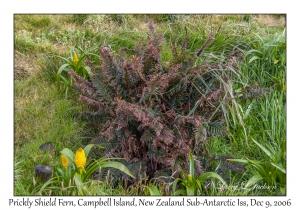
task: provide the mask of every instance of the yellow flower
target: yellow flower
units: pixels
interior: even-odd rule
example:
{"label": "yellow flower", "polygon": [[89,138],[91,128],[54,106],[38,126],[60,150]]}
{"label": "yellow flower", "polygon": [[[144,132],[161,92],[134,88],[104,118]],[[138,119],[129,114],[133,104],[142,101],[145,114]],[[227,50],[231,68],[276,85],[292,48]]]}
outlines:
{"label": "yellow flower", "polygon": [[69,166],[68,165],[68,161],[66,157],[67,156],[62,155],[61,157],[62,165],[65,167]]}
{"label": "yellow flower", "polygon": [[81,148],[79,148],[76,152],[74,160],[75,165],[76,163],[77,168],[82,169],[84,169],[84,167],[86,163],[86,158],[84,150]]}
{"label": "yellow flower", "polygon": [[77,63],[79,60],[75,51],[73,51],[73,60],[77,65]]}

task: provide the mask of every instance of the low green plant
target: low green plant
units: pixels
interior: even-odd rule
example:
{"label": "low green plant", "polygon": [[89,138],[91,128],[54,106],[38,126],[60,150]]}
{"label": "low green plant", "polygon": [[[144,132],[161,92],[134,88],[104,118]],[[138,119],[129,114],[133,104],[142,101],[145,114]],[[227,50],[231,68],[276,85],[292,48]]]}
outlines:
{"label": "low green plant", "polygon": [[268,159],[267,161],[262,161],[247,159],[249,158],[243,159],[227,159],[230,161],[241,163],[247,166],[253,166],[257,171],[248,181],[244,187],[249,188],[255,186],[259,181],[263,181],[266,185],[273,189],[274,186],[279,186],[281,194],[285,194],[286,188],[286,142],[284,141],[282,142],[281,147],[277,150],[273,149],[272,147],[268,145],[264,146],[258,143],[256,140],[252,139],[253,142],[267,155]]}
{"label": "low green plant", "polygon": [[34,42],[31,38],[32,37],[24,36],[23,35],[25,32],[20,35],[18,34],[14,36],[14,50],[15,50],[22,53],[26,53],[35,51],[36,47],[35,43]]}
{"label": "low green plant", "polygon": [[[64,84],[65,88],[66,94],[67,95],[69,89],[72,85],[72,80],[68,78],[63,75],[63,72],[69,72],[71,69],[77,74],[84,78],[88,78],[92,77],[92,72],[90,67],[84,64],[84,62],[87,57],[96,54],[89,53],[84,51],[81,47],[77,46],[70,48],[70,57],[66,58],[58,55],[56,56],[64,60],[66,63],[62,64],[58,70],[56,76],[57,83],[59,91],[61,89],[61,85]],[[80,54],[76,53],[75,49],[79,50]]]}
{"label": "low green plant", "polygon": [[[57,171],[57,176],[51,179],[46,183],[43,186],[40,191],[41,192],[47,189],[59,189],[61,186],[61,190],[66,187],[73,190],[76,189],[78,195],[88,195],[90,194],[87,189],[86,185],[93,174],[95,172],[101,168],[114,168],[119,170],[123,172],[129,176],[135,178],[128,168],[122,164],[118,162],[112,161],[110,160],[115,160],[118,158],[105,158],[103,157],[97,160],[86,161],[92,147],[96,146],[99,148],[104,148],[94,144],[88,144],[84,149],[80,148],[75,153],[69,149],[65,148],[61,151],[62,155],[62,164],[64,168],[59,168]],[[49,188],[48,185],[55,185]]]}
{"label": "low green plant", "polygon": [[[192,154],[189,154],[189,174],[184,174],[183,178],[176,178],[173,184],[173,191],[174,195],[183,195],[192,196],[197,195],[198,190],[201,193],[203,190],[205,183],[205,181],[209,178],[214,178],[219,180],[223,185],[227,187],[227,183],[223,180],[223,178],[216,173],[214,172],[208,172],[201,174],[197,179],[195,176],[195,171],[194,160]],[[177,188],[178,185],[178,190]]]}
{"label": "low green plant", "polygon": [[[214,178],[220,181],[223,185],[223,186],[227,187],[227,183],[223,180],[223,178],[216,173],[214,172],[207,172],[202,174],[196,178],[195,175],[195,170],[194,159],[192,154],[189,154],[189,173],[184,175],[184,171],[182,171],[183,175],[183,178],[177,178],[174,180],[172,189],[173,195],[180,195],[193,196],[197,195],[202,192],[207,179],[210,178]],[[150,195],[155,196],[161,195],[161,194],[158,189],[154,184],[153,186],[147,187],[150,193]]]}
{"label": "low green plant", "polygon": [[260,85],[264,86],[268,86],[271,84],[276,84],[279,86],[285,85],[285,79],[286,57],[286,32],[284,29],[281,33],[272,34],[264,37],[254,32],[252,36],[246,36],[250,44],[250,49],[245,52],[245,63],[242,67],[244,74],[246,80],[256,80]]}

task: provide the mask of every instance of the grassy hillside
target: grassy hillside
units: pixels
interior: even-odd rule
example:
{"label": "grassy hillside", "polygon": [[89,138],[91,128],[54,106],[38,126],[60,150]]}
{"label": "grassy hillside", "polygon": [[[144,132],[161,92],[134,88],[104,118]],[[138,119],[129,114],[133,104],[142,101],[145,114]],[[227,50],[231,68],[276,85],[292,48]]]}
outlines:
{"label": "grassy hillside", "polygon": [[[73,83],[66,71],[57,76],[57,72],[70,56],[70,49],[76,45],[89,54],[87,63],[93,72],[97,72],[102,62],[99,58],[101,46],[108,46],[112,54],[116,57],[123,46],[126,60],[135,54],[135,46],[141,43],[142,38],[147,40],[149,20],[153,19],[155,31],[164,35],[161,48],[161,62],[167,66],[174,58],[173,50],[182,44],[189,33],[189,41],[187,49],[182,56],[192,55],[203,45],[209,34],[214,34],[214,39],[194,61],[193,65],[215,65],[215,75],[219,80],[227,97],[236,98],[229,103],[220,105],[217,110],[221,113],[225,131],[221,136],[217,125],[208,132],[217,134],[209,137],[201,146],[204,152],[200,156],[201,164],[206,172],[215,172],[228,181],[228,186],[241,186],[236,190],[223,190],[216,187],[208,187],[202,190],[196,190],[195,194],[208,195],[278,195],[285,194],[285,173],[286,107],[286,37],[285,32],[286,24],[284,15],[111,15],[93,15],[14,15],[14,132],[15,195],[35,195],[39,194],[66,195],[76,195],[80,194],[75,185],[63,190],[54,184],[43,189],[44,182],[36,178],[34,172],[35,165],[52,165],[55,171],[61,167],[61,150],[68,148],[75,152],[80,147],[85,147],[98,135],[99,129],[91,126],[90,122],[79,117],[81,113],[89,110],[88,106],[78,100],[78,93],[71,88]],[[167,183],[161,183],[156,180],[140,180],[134,184],[126,183],[124,180],[113,184],[112,180],[99,181],[90,179],[84,185],[88,194],[95,195],[150,195],[149,187],[157,186],[161,194],[173,195],[173,191],[166,186],[172,185],[173,179]],[[259,185],[266,183],[271,186],[275,186],[275,190],[261,190],[252,186],[246,190],[240,185],[249,181],[256,173],[261,175]],[[247,170],[236,174],[230,170],[232,156],[239,160],[239,164],[245,165]],[[38,150],[41,144],[52,141],[55,152]],[[221,66],[226,63],[227,68],[225,82],[225,71]],[[274,150],[274,155],[270,151]],[[187,161],[187,165],[192,163]]]}

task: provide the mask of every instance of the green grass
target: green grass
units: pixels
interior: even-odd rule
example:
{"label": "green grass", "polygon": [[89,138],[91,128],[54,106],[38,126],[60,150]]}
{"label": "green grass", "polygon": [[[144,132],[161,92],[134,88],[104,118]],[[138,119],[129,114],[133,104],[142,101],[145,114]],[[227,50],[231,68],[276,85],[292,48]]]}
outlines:
{"label": "green grass", "polygon": [[[85,123],[78,120],[77,116],[82,109],[76,100],[64,99],[63,95],[57,91],[55,84],[49,82],[41,77],[37,76],[24,81],[15,80],[14,84],[15,102],[15,108],[14,112],[15,116],[14,120],[15,126],[15,139],[14,143],[15,147],[15,160],[18,161],[22,160],[19,166],[23,171],[24,173],[22,177],[18,179],[22,184],[23,187],[27,190],[26,194],[32,194],[32,180],[34,176],[34,165],[56,165],[60,163],[60,156],[59,152],[65,147],[70,147],[75,149],[82,144],[84,135]],[[47,142],[52,142],[55,148],[55,153],[39,151],[39,146]],[[14,193],[18,194],[21,193],[17,191]]]}
{"label": "green grass", "polygon": [[[237,50],[246,56],[232,69],[242,76],[238,79],[232,75],[232,81],[226,88],[233,93],[244,87],[257,83],[263,88],[274,86],[268,93],[259,98],[243,100],[241,96],[236,103],[232,103],[221,108],[227,113],[225,120],[229,132],[229,136],[210,138],[205,145],[208,154],[212,156],[223,154],[233,154],[238,158],[249,158],[255,160],[267,160],[266,155],[249,139],[254,138],[262,144],[266,144],[276,148],[286,139],[286,49],[284,16],[262,15],[158,15],[80,15],[15,15],[14,32],[15,67],[22,76],[15,77],[14,86],[14,108],[15,190],[15,195],[36,195],[43,183],[34,177],[34,166],[43,164],[56,166],[60,165],[60,151],[66,146],[74,151],[79,147],[86,144],[92,137],[88,127],[85,122],[79,120],[78,115],[87,108],[78,102],[76,94],[71,90],[66,98],[63,91],[58,91],[54,76],[62,62],[53,55],[67,56],[71,46],[78,45],[92,53],[99,54],[100,46],[109,45],[115,54],[124,46],[128,54],[133,54],[135,44],[139,43],[142,37],[146,37],[148,32],[147,27],[150,18],[154,19],[156,31],[163,33],[166,38],[162,50],[162,61],[166,62],[171,59],[171,51],[173,46],[181,44],[186,34],[190,33],[189,53],[193,53],[201,47],[209,33],[216,33],[215,38],[211,45],[207,47],[197,62],[223,62],[227,54]],[[121,184],[116,187],[95,181],[89,183],[88,187],[94,195],[149,195],[144,183],[126,188]],[[224,191],[212,188],[205,191],[204,195],[269,195],[273,193],[259,190],[245,191],[240,189]],[[244,173],[231,175],[231,187],[248,180],[253,175],[250,170]],[[55,149],[54,153],[38,151],[39,146],[49,141],[53,142]],[[213,171],[217,168],[217,163],[208,165],[207,170]],[[98,58],[91,58],[97,71],[99,63]],[[158,185],[161,192],[166,192],[166,186]]]}

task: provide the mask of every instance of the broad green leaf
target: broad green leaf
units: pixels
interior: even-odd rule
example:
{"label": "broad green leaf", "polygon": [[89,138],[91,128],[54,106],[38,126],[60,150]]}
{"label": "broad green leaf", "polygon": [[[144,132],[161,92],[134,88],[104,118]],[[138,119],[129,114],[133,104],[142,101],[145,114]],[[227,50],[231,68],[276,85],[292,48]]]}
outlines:
{"label": "broad green leaf", "polygon": [[192,184],[193,186],[194,181],[193,176],[190,174],[188,174],[187,179],[187,185],[191,186]]}
{"label": "broad green leaf", "polygon": [[95,146],[101,149],[105,147],[100,146],[96,144],[88,144],[84,149],[84,151],[87,158],[89,154],[89,153],[91,149],[91,148]]}
{"label": "broad green leaf", "polygon": [[86,173],[84,175],[83,182],[86,182],[91,175],[97,170],[101,167],[98,161],[95,161],[91,163],[91,165],[90,163],[86,169]]}
{"label": "broad green leaf", "polygon": [[69,162],[69,163],[74,164],[74,159],[75,155],[74,152],[67,148],[64,148],[61,152],[61,154],[65,155],[67,158]]}
{"label": "broad green leaf", "polygon": [[249,165],[249,161],[248,160],[240,159],[225,159],[228,161],[235,162],[247,165],[248,163]]}
{"label": "broad green leaf", "polygon": [[198,179],[202,184],[206,179],[211,178],[215,178],[222,182],[223,185],[227,187],[227,183],[224,181],[222,177],[214,172],[207,172],[203,174],[201,174],[198,178]]}
{"label": "broad green leaf", "polygon": [[93,146],[95,146],[95,144],[88,144],[84,149],[84,151],[87,158],[88,156],[90,151]]}
{"label": "broad green leaf", "polygon": [[263,177],[259,174],[255,174],[257,175],[252,176],[248,181],[245,186],[247,188],[251,187],[252,186],[258,182],[259,181],[263,179]]}
{"label": "broad green leaf", "polygon": [[64,176],[65,172],[65,170],[63,170],[60,168],[58,168],[57,171],[60,175],[60,176]]}
{"label": "broad green leaf", "polygon": [[256,143],[267,155],[267,156],[271,158],[271,160],[275,160],[275,158],[273,154],[268,150],[256,141],[257,140],[252,139],[252,142],[253,140],[255,144]]}
{"label": "broad green leaf", "polygon": [[260,51],[255,49],[252,49],[248,51],[247,50],[246,55],[252,54],[253,52],[258,53],[262,55],[264,54]]}
{"label": "broad green leaf", "polygon": [[[103,157],[101,158],[100,158],[96,161],[101,162],[103,162],[115,160],[121,160],[125,158],[109,158]],[[105,147],[100,147],[103,148]]]}
{"label": "broad green leaf", "polygon": [[278,169],[285,174],[286,174],[286,169],[274,163],[271,163],[271,165],[272,165]]}
{"label": "broad green leaf", "polygon": [[[197,178],[195,181],[197,185],[200,190],[201,192],[202,190],[202,184]],[[203,182],[203,184],[204,184],[204,183]]]}
{"label": "broad green leaf", "polygon": [[186,190],[182,189],[180,189],[174,192],[174,194],[175,196],[180,195],[187,195],[187,194]]}
{"label": "broad green leaf", "polygon": [[249,62],[249,64],[258,59],[262,59],[261,58],[257,56],[253,56],[249,61],[248,64]]}
{"label": "broad green leaf", "polygon": [[152,187],[147,187],[149,191],[151,196],[160,196],[161,195],[157,187],[155,186],[150,186]]}
{"label": "broad green leaf", "polygon": [[78,192],[79,190],[79,195],[85,195],[83,189],[83,184],[81,178],[81,174],[77,173],[76,172],[74,177],[75,185],[76,185]]}
{"label": "broad green leaf", "polygon": [[76,45],[77,46],[73,47],[73,50],[75,50],[75,48],[79,50],[80,52],[84,52],[84,51],[81,47]]}
{"label": "broad green leaf", "polygon": [[188,196],[194,196],[195,194],[195,183],[192,176],[189,174],[188,176],[188,180],[186,186],[187,197]]}
{"label": "broad green leaf", "polygon": [[60,58],[66,61],[66,62],[70,62],[70,60],[61,56],[57,55],[55,55],[55,56]]}
{"label": "broad green leaf", "polygon": [[180,180],[181,181],[183,180],[179,178],[176,178],[173,183],[173,192],[177,191],[176,190],[177,184]]}
{"label": "broad green leaf", "polygon": [[120,170],[133,178],[135,178],[135,177],[127,167],[122,164],[118,162],[101,162],[99,163],[102,168],[115,168],[119,170]]}
{"label": "broad green leaf", "polygon": [[192,154],[190,152],[189,157],[189,161],[190,163],[189,168],[189,172],[192,178],[194,178],[194,159]]}
{"label": "broad green leaf", "polygon": [[265,167],[262,162],[258,161],[251,160],[247,158],[248,162],[254,167],[256,168],[259,173],[262,177],[268,177],[268,172],[267,172]]}
{"label": "broad green leaf", "polygon": [[257,165],[262,165],[263,163],[263,162],[255,160],[252,160],[248,158],[245,159],[250,163],[248,164]]}
{"label": "broad green leaf", "polygon": [[84,68],[88,74],[90,78],[91,77],[93,76],[93,75],[90,67],[88,66],[84,66]]}
{"label": "broad green leaf", "polygon": [[61,75],[62,71],[66,69],[66,67],[70,66],[70,64],[64,64],[58,69],[57,74],[60,75]]}

